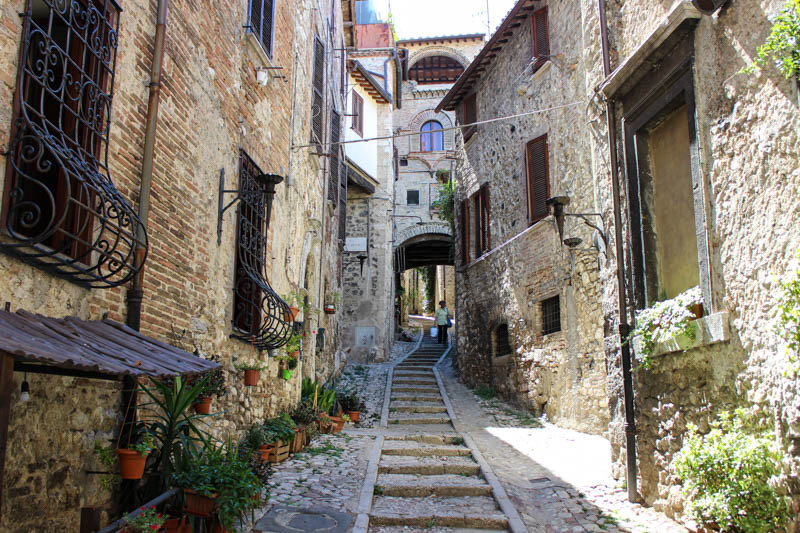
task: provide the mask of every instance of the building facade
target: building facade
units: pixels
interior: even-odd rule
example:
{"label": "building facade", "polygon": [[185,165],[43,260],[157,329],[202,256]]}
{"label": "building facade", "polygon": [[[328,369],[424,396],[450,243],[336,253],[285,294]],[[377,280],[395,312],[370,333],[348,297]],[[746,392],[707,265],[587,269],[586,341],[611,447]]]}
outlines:
{"label": "building facade", "polygon": [[[341,134],[333,117],[344,110],[342,82],[345,66],[341,7],[338,2],[279,2],[248,0],[209,6],[201,17],[187,4],[153,1],[120,5],[111,0],[66,3],[47,0],[4,0],[0,5],[4,23],[0,29],[0,118],[4,159],[0,177],[3,192],[0,285],[10,316],[22,310],[49,318],[71,317],[97,324],[104,318],[139,329],[144,336],[192,352],[215,357],[224,368],[226,394],[214,402],[227,415],[213,418],[212,431],[219,436],[236,436],[245,426],[296,404],[302,375],[327,380],[341,362],[337,317],[320,312],[327,292],[341,288],[338,205],[328,200],[329,162],[344,154],[324,154],[329,139]],[[111,494],[100,486],[94,444],[115,441],[124,412],[121,375],[111,380],[6,371],[21,362],[18,354],[3,353],[3,399],[9,404],[8,435],[0,434],[4,456],[1,531],[77,531],[82,507],[100,508],[106,515],[114,510]],[[291,331],[305,333],[300,371],[289,381],[279,380],[275,356]],[[234,364],[253,358],[267,365],[258,386],[245,388]],[[310,306],[291,323],[284,299],[289,292]],[[27,402],[21,393],[23,380],[30,390]],[[163,62],[156,61],[161,45],[163,37]]]}

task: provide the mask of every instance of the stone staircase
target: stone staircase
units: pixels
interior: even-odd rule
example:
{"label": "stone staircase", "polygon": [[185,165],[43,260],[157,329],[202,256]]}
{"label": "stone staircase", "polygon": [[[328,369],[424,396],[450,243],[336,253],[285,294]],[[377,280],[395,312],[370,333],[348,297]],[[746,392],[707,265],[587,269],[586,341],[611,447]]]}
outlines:
{"label": "stone staircase", "polygon": [[438,345],[427,334],[419,348],[395,367],[392,375],[390,399],[385,438],[380,453],[369,518],[369,531],[375,533],[407,532],[438,528],[468,529],[472,531],[507,531],[510,524],[494,497],[491,485],[484,479],[481,468],[462,438],[453,428],[433,367],[443,354],[446,347]]}

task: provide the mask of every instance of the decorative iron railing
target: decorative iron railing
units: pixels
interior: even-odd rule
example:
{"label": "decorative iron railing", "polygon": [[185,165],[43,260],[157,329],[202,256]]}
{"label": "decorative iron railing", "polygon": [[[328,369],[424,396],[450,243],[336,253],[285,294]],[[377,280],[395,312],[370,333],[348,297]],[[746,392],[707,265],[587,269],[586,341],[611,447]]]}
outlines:
{"label": "decorative iron railing", "polygon": [[24,17],[24,29],[11,141],[7,155],[6,184],[3,199],[1,251],[78,284],[89,287],[111,287],[125,283],[141,269],[146,253],[137,259],[136,248],[148,249],[145,229],[135,212],[113,185],[108,173],[108,143],[120,7],[110,0],[28,0]]}
{"label": "decorative iron railing", "polygon": [[259,349],[274,349],[285,345],[291,333],[293,319],[288,304],[281,299],[270,286],[266,273],[267,239],[275,186],[283,180],[281,176],[263,173],[243,150],[240,155],[240,202],[238,216],[237,255],[234,292],[233,337],[251,343]]}

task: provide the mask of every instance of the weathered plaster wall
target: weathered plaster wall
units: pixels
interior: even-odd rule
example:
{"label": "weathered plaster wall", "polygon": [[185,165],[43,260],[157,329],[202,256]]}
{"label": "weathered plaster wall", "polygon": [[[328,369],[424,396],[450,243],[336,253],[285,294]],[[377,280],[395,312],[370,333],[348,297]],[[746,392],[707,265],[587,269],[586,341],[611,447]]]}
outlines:
{"label": "weathered plaster wall", "polygon": [[[230,339],[235,251],[235,208],[224,216],[221,246],[216,241],[218,177],[224,167],[229,189],[238,185],[238,152],[242,147],[263,170],[288,177],[276,194],[270,228],[267,269],[273,287],[280,293],[309,283],[309,300],[314,307],[321,307],[323,283],[339,286],[339,247],[335,239],[336,213],[324,200],[323,160],[306,149],[290,152],[290,143],[305,144],[309,137],[313,33],[328,39],[328,25],[316,9],[320,2],[277,3],[273,64],[283,67],[284,80],[273,78],[265,88],[256,83],[256,69],[266,62],[249,42],[244,29],[248,2],[209,6],[199,20],[193,5],[170,3],[149,222],[150,251],[145,272],[142,332],[185,349],[220,355],[226,372],[227,394],[216,406],[227,414],[214,419],[212,429],[218,435],[236,435],[249,424],[295,404],[299,395],[299,376],[288,382],[278,379],[278,366],[271,358],[258,386],[244,390],[241,374],[233,369],[234,362],[245,357],[268,358],[245,343]],[[17,402],[21,377],[16,375],[3,494],[2,531],[77,531],[81,505],[110,508],[110,498],[84,470],[94,469],[92,449],[95,440],[112,436],[120,408],[118,387],[103,382],[28,375],[32,399],[27,405]],[[133,206],[137,205],[156,5],[154,0],[126,5],[121,17],[109,155],[111,179]],[[125,321],[125,288],[90,291],[62,281],[7,256],[0,256],[0,290],[14,311],[20,308],[50,316],[70,315],[98,320],[105,312],[116,321]],[[24,0],[0,1],[3,22],[0,26],[0,142],[7,146],[21,29],[18,13],[24,11]],[[325,380],[336,367],[338,344],[336,318],[303,318],[308,335],[302,371]],[[341,16],[337,7],[335,43],[327,42],[331,105],[338,91],[338,61],[331,50],[341,47]],[[324,350],[315,357],[314,333],[320,325],[329,332]],[[330,1],[325,1],[321,13],[331,13]],[[1,188],[6,166],[1,165]]]}
{"label": "weathered plaster wall", "polygon": [[[582,15],[579,4],[550,1],[548,15],[552,60],[532,75],[528,66],[532,49],[530,24],[520,24],[473,88],[477,93],[478,121],[544,109],[557,108],[517,119],[481,125],[460,152],[457,167],[456,205],[475,194],[481,185],[489,183],[491,250],[475,258],[473,230],[469,265],[460,262],[461,240],[465,237],[457,214],[457,270],[458,354],[456,363],[463,380],[490,385],[507,398],[565,427],[604,434],[608,423],[598,265],[605,257],[594,245],[595,235],[576,219],[567,219],[563,237],[581,237],[582,243],[573,252],[561,244],[552,216],[529,226],[525,143],[547,133],[550,196],[570,196],[569,212],[595,213],[594,188],[590,155],[591,133],[578,125],[583,123],[585,82],[579,67],[583,55],[580,37],[573,29]],[[542,336],[541,300],[560,296],[561,332]],[[496,358],[494,334],[499,325],[508,324],[513,355]]]}

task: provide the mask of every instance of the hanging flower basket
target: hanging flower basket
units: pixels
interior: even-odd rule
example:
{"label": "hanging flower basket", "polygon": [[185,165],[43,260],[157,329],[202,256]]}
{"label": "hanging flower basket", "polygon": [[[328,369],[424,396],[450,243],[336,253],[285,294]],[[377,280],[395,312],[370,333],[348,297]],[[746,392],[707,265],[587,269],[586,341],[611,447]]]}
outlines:
{"label": "hanging flower basket", "polygon": [[198,398],[198,402],[194,403],[193,406],[196,413],[201,414],[210,414],[211,397],[202,397]]}
{"label": "hanging flower basket", "polygon": [[141,479],[143,475],[148,452],[143,455],[138,450],[124,448],[122,449],[117,449],[116,452],[118,455],[120,467],[120,472],[122,479],[131,480],[136,480]]}
{"label": "hanging flower basket", "polygon": [[293,372],[292,370],[286,369],[281,369],[281,378],[287,381],[291,379]]}
{"label": "hanging flower basket", "polygon": [[260,372],[259,370],[253,370],[249,369],[244,371],[244,380],[245,386],[257,386],[258,384]]}
{"label": "hanging flower basket", "polygon": [[323,308],[324,312],[327,314],[335,314],[336,310],[336,309],[335,305],[331,304],[325,304]]}

